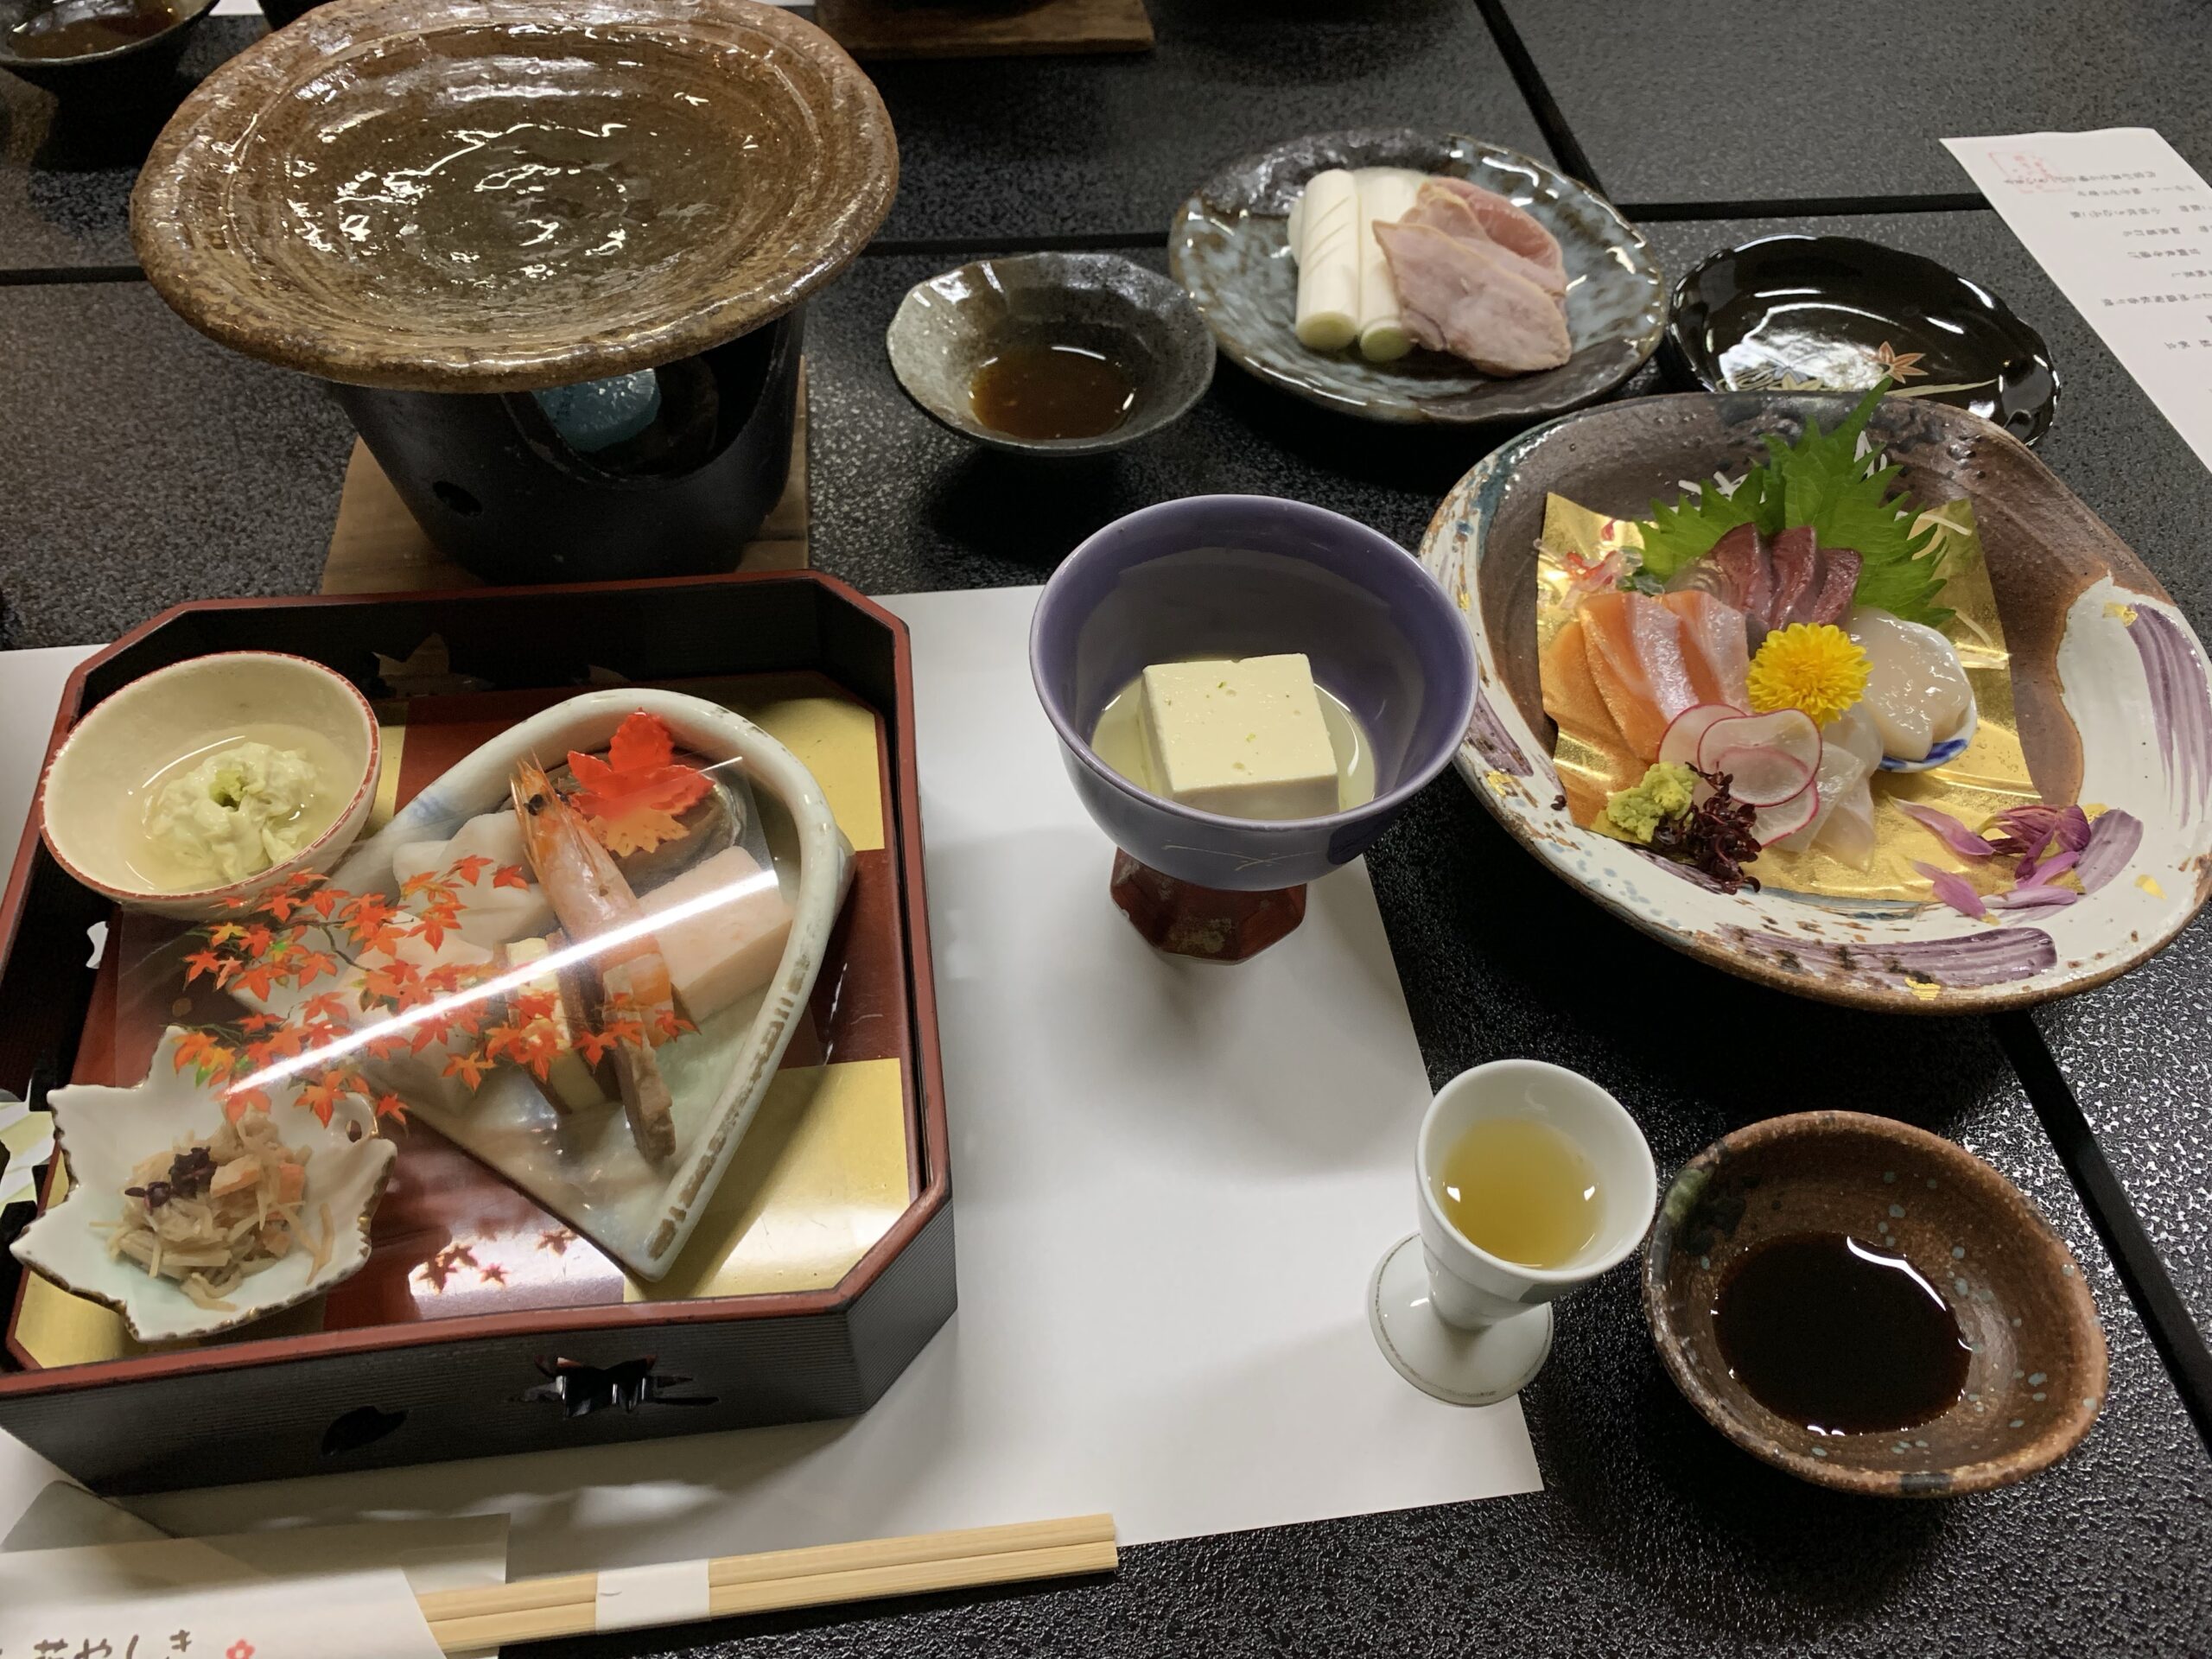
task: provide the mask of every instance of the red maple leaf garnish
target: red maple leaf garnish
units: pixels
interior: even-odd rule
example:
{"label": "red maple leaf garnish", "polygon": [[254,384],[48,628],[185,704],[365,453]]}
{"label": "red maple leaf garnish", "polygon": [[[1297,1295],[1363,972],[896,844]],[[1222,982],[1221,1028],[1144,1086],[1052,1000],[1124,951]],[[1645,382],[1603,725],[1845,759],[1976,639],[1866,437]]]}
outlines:
{"label": "red maple leaf garnish", "polygon": [[571,751],[568,764],[580,788],[574,803],[603,844],[617,854],[648,850],[681,831],[674,818],[702,798],[711,785],[696,768],[675,762],[673,736],[662,719],[640,709],[626,718],[613,737],[606,760]]}

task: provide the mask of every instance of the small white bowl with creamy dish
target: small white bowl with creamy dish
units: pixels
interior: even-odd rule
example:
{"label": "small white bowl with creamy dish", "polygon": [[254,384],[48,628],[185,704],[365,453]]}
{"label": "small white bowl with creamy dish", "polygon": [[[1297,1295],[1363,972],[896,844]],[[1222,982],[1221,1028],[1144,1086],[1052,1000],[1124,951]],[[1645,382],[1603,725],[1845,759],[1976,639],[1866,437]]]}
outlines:
{"label": "small white bowl with creamy dish", "polygon": [[304,658],[276,652],[232,652],[190,659],[148,674],[111,696],[79,719],[48,765],[38,799],[41,834],[51,854],[74,879],[126,907],[187,920],[209,920],[240,908],[246,899],[301,872],[327,872],[360,833],[376,799],[382,766],[378,720],[367,699],[340,673]]}

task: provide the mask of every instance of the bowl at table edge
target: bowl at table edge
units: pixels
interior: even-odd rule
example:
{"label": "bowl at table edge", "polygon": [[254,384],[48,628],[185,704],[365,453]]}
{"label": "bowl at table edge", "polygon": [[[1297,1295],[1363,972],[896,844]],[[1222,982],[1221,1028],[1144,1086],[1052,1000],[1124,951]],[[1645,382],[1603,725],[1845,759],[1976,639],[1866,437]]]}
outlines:
{"label": "bowl at table edge", "polygon": [[[980,260],[918,283],[904,298],[887,333],[887,348],[899,385],[926,414],[960,435],[1002,450],[1041,456],[1084,456],[1119,448],[1179,419],[1205,393],[1211,384],[1216,356],[1214,342],[1198,310],[1179,283],[1122,256],[1104,253],[1048,252]],[[974,413],[970,385],[983,365],[1010,349],[1065,345],[1102,353],[1128,374],[1135,395],[1128,413],[1114,429],[1091,436],[1046,439],[1021,438],[988,427]]]}
{"label": "bowl at table edge", "polygon": [[104,49],[61,58],[28,58],[16,55],[6,45],[13,29],[35,10],[44,9],[44,0],[0,0],[0,69],[58,95],[107,99],[149,98],[170,80],[194,29],[213,10],[216,0],[179,0],[175,19],[156,34]]}
{"label": "bowl at table edge", "polygon": [[[2086,1437],[2107,1391],[2107,1342],[2078,1262],[2031,1202],[2000,1173],[1948,1140],[1894,1120],[1851,1112],[1815,1111],[1766,1120],[1723,1137],[1688,1162],[1667,1191],[1646,1253],[1642,1280],[1645,1311],[1662,1364],[1690,1403],[1738,1447],[1815,1484],[1872,1496],[1936,1497],[1983,1491],[2019,1481],[2059,1460]],[[1766,1408],[1732,1374],[1717,1343],[1713,1311],[1719,1286],[1735,1264],[1766,1239],[1809,1231],[1840,1232],[1900,1253],[1944,1295],[1973,1351],[1961,1398],[1942,1414],[1922,1425],[1881,1433],[1821,1435]]]}
{"label": "bowl at table edge", "polygon": [[[1471,721],[1476,689],[1473,653],[1456,610],[1414,557],[1380,533],[1340,515],[1294,500],[1221,494],[1183,499],[1146,507],[1103,527],[1070,555],[1044,587],[1032,624],[1033,679],[1079,798],[1095,821],[1120,848],[1155,871],[1207,887],[1253,893],[1314,880],[1366,851],[1414,792],[1448,765]],[[1318,684],[1343,700],[1361,722],[1376,755],[1376,794],[1368,804],[1319,817],[1276,822],[1236,818],[1198,810],[1141,788],[1101,761],[1089,741],[1104,706],[1147,665],[1166,662],[1303,652]]]}
{"label": "bowl at table edge", "polygon": [[[171,664],[130,683],[80,716],[48,766],[38,801],[41,833],[51,854],[75,880],[125,907],[188,921],[209,920],[241,908],[241,902],[300,872],[326,873],[357,836],[373,806],[382,768],[378,718],[365,697],[343,676],[321,664],[283,653],[249,651],[213,654]],[[351,772],[346,807],[324,832],[293,857],[236,882],[178,893],[147,892],[126,864],[120,848],[124,796],[175,761],[255,723],[272,718],[311,728],[332,741]]]}

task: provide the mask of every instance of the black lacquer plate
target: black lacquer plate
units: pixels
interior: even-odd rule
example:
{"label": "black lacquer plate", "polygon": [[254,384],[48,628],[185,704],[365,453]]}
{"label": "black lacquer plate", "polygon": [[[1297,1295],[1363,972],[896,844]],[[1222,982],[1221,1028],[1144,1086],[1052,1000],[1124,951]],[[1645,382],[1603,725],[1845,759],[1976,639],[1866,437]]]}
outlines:
{"label": "black lacquer plate", "polygon": [[1931,260],[1854,238],[1783,235],[1756,240],[1713,255],[1687,273],[1675,289],[1669,332],[1699,382],[1708,391],[1863,390],[1887,373],[1898,392],[1966,408],[2031,445],[2048,429],[2055,415],[2060,383],[2043,338],[1989,290]]}

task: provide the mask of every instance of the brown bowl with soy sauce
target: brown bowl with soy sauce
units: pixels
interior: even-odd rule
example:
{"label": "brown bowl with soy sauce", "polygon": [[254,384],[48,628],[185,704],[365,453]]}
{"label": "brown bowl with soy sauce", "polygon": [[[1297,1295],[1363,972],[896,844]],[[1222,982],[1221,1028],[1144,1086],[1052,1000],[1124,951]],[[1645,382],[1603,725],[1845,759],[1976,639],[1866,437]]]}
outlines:
{"label": "brown bowl with soy sauce", "polygon": [[1871,1496],[1937,1497],[1984,1491],[2018,1481],[2058,1461],[2088,1434],[2107,1389],[2107,1344],[2079,1264],[2039,1212],[2004,1176],[1949,1141],[1891,1119],[1827,1110],[1769,1119],[1724,1137],[1686,1164],[1668,1191],[1645,1254],[1643,1306],[1662,1361],[1681,1392],[1724,1435],[1756,1457],[1814,1484]]}
{"label": "brown bowl with soy sauce", "polygon": [[171,83],[190,36],[215,0],[0,0],[0,68],[54,93],[114,103],[151,102]]}
{"label": "brown bowl with soy sauce", "polygon": [[976,261],[916,285],[905,297],[887,333],[887,348],[899,385],[925,413],[957,433],[990,447],[1031,455],[1091,455],[1128,444],[1179,419],[1205,393],[1212,377],[1216,346],[1203,319],[1180,283],[1128,258],[1105,253],[1040,253]]}

